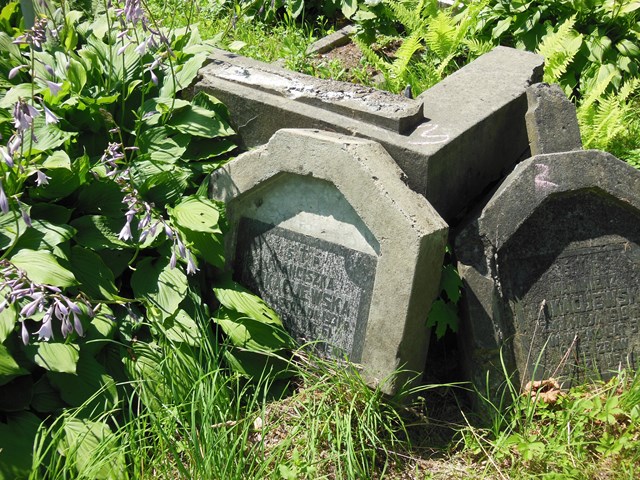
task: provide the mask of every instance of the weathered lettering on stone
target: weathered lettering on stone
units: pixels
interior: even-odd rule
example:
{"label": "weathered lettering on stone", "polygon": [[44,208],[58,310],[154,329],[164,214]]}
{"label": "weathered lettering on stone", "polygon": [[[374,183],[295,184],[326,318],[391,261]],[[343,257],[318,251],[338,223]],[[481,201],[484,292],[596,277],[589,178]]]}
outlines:
{"label": "weathered lettering on stone", "polygon": [[536,156],[524,162],[506,179],[481,212],[476,214],[456,238],[456,252],[462,277],[467,288],[463,305],[462,341],[469,375],[479,387],[485,384],[487,371],[492,372],[495,387],[500,383],[502,366],[515,373],[523,385],[528,380],[553,376],[572,381],[584,381],[591,377],[608,377],[621,366],[635,367],[640,359],[640,172],[603,151],[574,151]]}
{"label": "weathered lettering on stone", "polygon": [[320,342],[315,346],[321,352],[340,357],[346,355],[354,361],[360,362],[375,275],[376,257],[356,250],[244,217],[240,222],[236,250],[236,274],[239,280],[257,293],[276,310],[291,333],[302,341],[316,340]]}

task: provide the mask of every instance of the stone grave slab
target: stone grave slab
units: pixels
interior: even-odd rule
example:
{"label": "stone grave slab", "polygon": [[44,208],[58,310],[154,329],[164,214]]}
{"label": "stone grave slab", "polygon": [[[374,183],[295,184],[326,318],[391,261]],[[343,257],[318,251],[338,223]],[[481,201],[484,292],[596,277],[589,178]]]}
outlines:
{"label": "stone grave slab", "polygon": [[568,99],[559,85],[555,84],[538,83],[531,86],[527,89],[527,96],[529,107],[525,117],[531,152],[532,155],[563,152],[583,149],[575,105]]}
{"label": "stone grave slab", "polygon": [[521,163],[499,188],[484,207],[455,238],[455,248],[460,273],[464,281],[463,318],[460,337],[468,371],[475,384],[484,391],[487,370],[498,384],[501,378],[500,348],[508,370],[516,373],[515,379],[522,387],[528,380],[555,377],[564,381],[581,382],[590,378],[607,377],[621,366],[637,367],[640,351],[640,171],[606,153],[598,151],[573,151],[535,156]]}
{"label": "stone grave slab", "polygon": [[192,92],[204,91],[215,96],[228,106],[244,146],[251,147],[265,144],[277,130],[284,128],[313,128],[366,138],[380,143],[405,173],[407,186],[427,198],[445,220],[451,222],[493,183],[499,180],[520,159],[528,156],[529,147],[524,117],[527,110],[526,87],[541,80],[543,63],[542,56],[507,48],[499,47],[455,73],[414,100],[374,89],[341,82],[318,79],[220,50],[215,52],[200,72],[200,79],[193,88]]}
{"label": "stone grave slab", "polygon": [[421,372],[426,358],[429,333],[425,327],[426,317],[437,290],[448,230],[446,224],[425,199],[408,188],[401,180],[402,173],[384,149],[376,142],[333,133],[299,129],[278,131],[267,144],[244,154],[215,172],[212,178],[212,197],[227,202],[227,216],[231,229],[226,243],[227,255],[236,279],[257,293],[275,309],[291,333],[302,341],[318,341],[315,348],[328,355],[349,359],[362,365],[365,378],[391,392],[408,378],[408,374],[388,378],[399,367]]}

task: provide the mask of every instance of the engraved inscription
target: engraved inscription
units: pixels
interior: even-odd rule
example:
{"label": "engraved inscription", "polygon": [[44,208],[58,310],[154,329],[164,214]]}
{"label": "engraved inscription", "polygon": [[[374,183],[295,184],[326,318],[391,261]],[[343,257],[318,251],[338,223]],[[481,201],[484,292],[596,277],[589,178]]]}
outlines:
{"label": "engraved inscription", "polygon": [[[537,360],[547,368],[538,375],[573,374],[573,369],[584,367],[604,373],[617,368],[640,344],[639,332],[640,316],[640,266],[635,260],[637,248],[620,238],[618,242],[596,245],[591,242],[575,242],[558,255],[522,299],[510,299],[517,331],[516,340],[522,361],[526,354],[530,374]],[[545,263],[543,256],[523,259],[520,264],[523,268],[532,263]]]}
{"label": "engraved inscription", "polygon": [[242,218],[239,226],[236,253],[236,277],[270,304],[282,318],[284,324],[294,337],[307,341],[321,341],[316,347],[321,353],[339,356],[346,354],[354,361],[360,361],[375,274],[377,257],[359,251],[248,218]]}

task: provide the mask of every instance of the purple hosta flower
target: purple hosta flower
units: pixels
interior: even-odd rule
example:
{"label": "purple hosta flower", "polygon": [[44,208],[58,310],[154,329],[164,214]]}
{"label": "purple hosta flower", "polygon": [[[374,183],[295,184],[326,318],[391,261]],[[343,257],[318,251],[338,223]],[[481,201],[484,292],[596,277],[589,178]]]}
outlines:
{"label": "purple hosta flower", "polygon": [[45,81],[53,97],[57,96],[60,91],[62,87],[62,83],[57,83],[52,81],[46,80]]}
{"label": "purple hosta flower", "polygon": [[55,78],[56,76],[54,69],[49,65],[48,64],[44,64],[44,67],[48,74],[52,76],[51,77]]}
{"label": "purple hosta flower", "polygon": [[23,220],[28,227],[32,227],[31,218],[29,214],[28,207],[28,206],[22,202],[18,201],[19,208]]}
{"label": "purple hosta flower", "polygon": [[52,124],[58,123],[59,119],[55,114],[48,109],[44,103],[41,104],[45,114],[45,123],[48,124],[54,123]]}
{"label": "purple hosta flower", "polygon": [[10,70],[8,75],[8,79],[13,79],[18,73],[21,69],[26,68],[29,66],[27,65],[20,65],[15,67]]}
{"label": "purple hosta flower", "polygon": [[129,210],[126,214],[126,222],[124,226],[117,237],[122,241],[126,241],[132,238],[131,223],[135,215],[136,211],[134,210]]}
{"label": "purple hosta flower", "polygon": [[188,252],[187,259],[187,264],[186,273],[190,275],[195,273],[199,270],[195,264],[195,260],[191,252]]}
{"label": "purple hosta flower", "polygon": [[36,176],[35,182],[37,186],[46,185],[49,183],[48,181],[50,178],[40,170],[38,168],[35,172]]}
{"label": "purple hosta flower", "polygon": [[[81,321],[83,310],[79,307],[84,304],[89,316],[94,316],[94,311],[86,299],[79,296],[72,300],[64,295],[59,288],[51,285],[32,283],[24,272],[5,259],[0,261],[0,291],[5,292],[5,299],[2,304],[3,308],[17,302],[25,302],[19,313],[20,320],[22,324],[21,338],[26,345],[29,340],[29,333],[25,325],[24,321],[39,312],[44,312],[40,329],[36,333],[40,340],[50,340],[53,336],[53,330],[52,321],[55,319],[61,322],[61,333],[66,337],[75,330],[81,337],[84,333]],[[73,323],[70,321],[73,316]]]}
{"label": "purple hosta flower", "polygon": [[22,35],[16,38],[12,43],[19,44],[28,44],[35,48],[40,49],[42,45],[46,40],[47,19],[41,18],[36,20],[32,29],[28,30]]}
{"label": "purple hosta flower", "polygon": [[27,345],[29,342],[29,334],[27,329],[24,321],[25,320],[21,321],[21,338],[23,342],[24,345]]}
{"label": "purple hosta flower", "polygon": [[8,199],[4,190],[1,179],[0,181],[0,212],[1,210],[3,214],[5,214],[9,212],[9,206]]}
{"label": "purple hosta flower", "polygon": [[143,24],[143,26],[147,24],[147,21],[144,10],[142,7],[140,0],[125,0],[125,6],[122,12],[124,15],[124,19],[129,22],[134,26],[138,24],[139,22]]}
{"label": "purple hosta flower", "polygon": [[54,306],[50,306],[47,310],[42,320],[42,324],[40,328],[36,333],[38,336],[38,340],[43,340],[48,341],[54,337],[53,333],[52,322]]}
{"label": "purple hosta flower", "polygon": [[14,164],[13,156],[9,154],[9,151],[7,147],[2,146],[1,148],[0,146],[0,152],[2,155],[4,161],[9,168],[13,168]]}
{"label": "purple hosta flower", "polygon": [[34,118],[41,113],[34,107],[21,98],[15,105],[13,110],[14,124],[15,128],[19,130],[17,131],[23,132],[27,130],[31,127]]}

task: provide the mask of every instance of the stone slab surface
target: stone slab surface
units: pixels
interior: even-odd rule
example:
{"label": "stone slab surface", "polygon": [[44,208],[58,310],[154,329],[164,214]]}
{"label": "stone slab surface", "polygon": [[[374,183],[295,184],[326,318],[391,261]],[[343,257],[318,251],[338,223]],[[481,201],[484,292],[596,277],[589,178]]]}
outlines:
{"label": "stone slab surface", "polygon": [[575,106],[566,96],[560,86],[555,84],[538,83],[531,86],[527,89],[527,96],[529,108],[525,117],[531,152],[532,155],[563,152],[582,149],[582,144]]}
{"label": "stone slab surface", "polygon": [[620,366],[638,366],[640,349],[640,171],[606,153],[597,151],[575,151],[535,156],[521,163],[504,182],[481,211],[472,216],[467,226],[455,237],[455,249],[465,287],[461,336],[469,375],[478,387],[485,388],[486,372],[490,371],[496,387],[502,377],[500,349],[508,369],[516,373],[515,381],[523,384],[532,379],[558,377],[563,380],[580,382],[598,376],[607,377]]}
{"label": "stone slab surface", "polygon": [[[524,118],[527,107],[525,90],[527,86],[541,80],[543,59],[537,55],[512,49],[498,47],[460,70],[414,100],[352,85],[315,79],[222,51],[217,52],[201,71],[201,78],[194,88],[214,95],[227,105],[245,146],[252,147],[264,144],[281,128],[314,128],[370,139],[382,144],[406,175],[406,182],[410,188],[427,198],[445,220],[451,222],[477,197],[528,152],[528,141]],[[362,102],[360,108],[332,108],[332,95],[339,99],[345,92],[355,92],[354,101]],[[377,106],[388,101],[391,110],[400,108],[396,116],[390,115],[392,127],[380,118],[388,116],[381,110],[365,116],[367,101]],[[401,116],[411,120],[403,124],[398,123]],[[424,113],[414,116],[419,109],[424,107]],[[380,95],[386,100],[377,102]]]}
{"label": "stone slab surface", "polygon": [[400,133],[405,133],[422,121],[422,104],[403,97],[372,88],[339,81],[318,79],[282,68],[229,53],[222,50],[218,50],[209,57],[210,64],[204,70],[213,73],[218,79],[261,90],[282,98],[293,100],[299,103],[318,107],[360,120]]}
{"label": "stone slab surface", "polygon": [[307,49],[307,53],[311,55],[316,54],[322,54],[330,51],[334,49],[348,44],[351,40],[351,36],[355,31],[355,27],[352,25],[348,25],[343,27],[331,34],[316,41]]}
{"label": "stone slab surface", "polygon": [[298,129],[280,131],[266,144],[241,156],[213,173],[211,196],[227,203],[227,217],[231,227],[226,247],[234,275],[263,297],[281,316],[286,327],[301,340],[322,341],[317,347],[325,353],[341,357],[345,355],[362,365],[365,378],[390,393],[408,378],[408,373],[390,377],[400,366],[419,373],[423,370],[428,346],[428,332],[425,326],[426,315],[437,292],[447,233],[447,225],[425,199],[408,188],[401,180],[402,173],[384,149],[376,142],[328,132]]}

